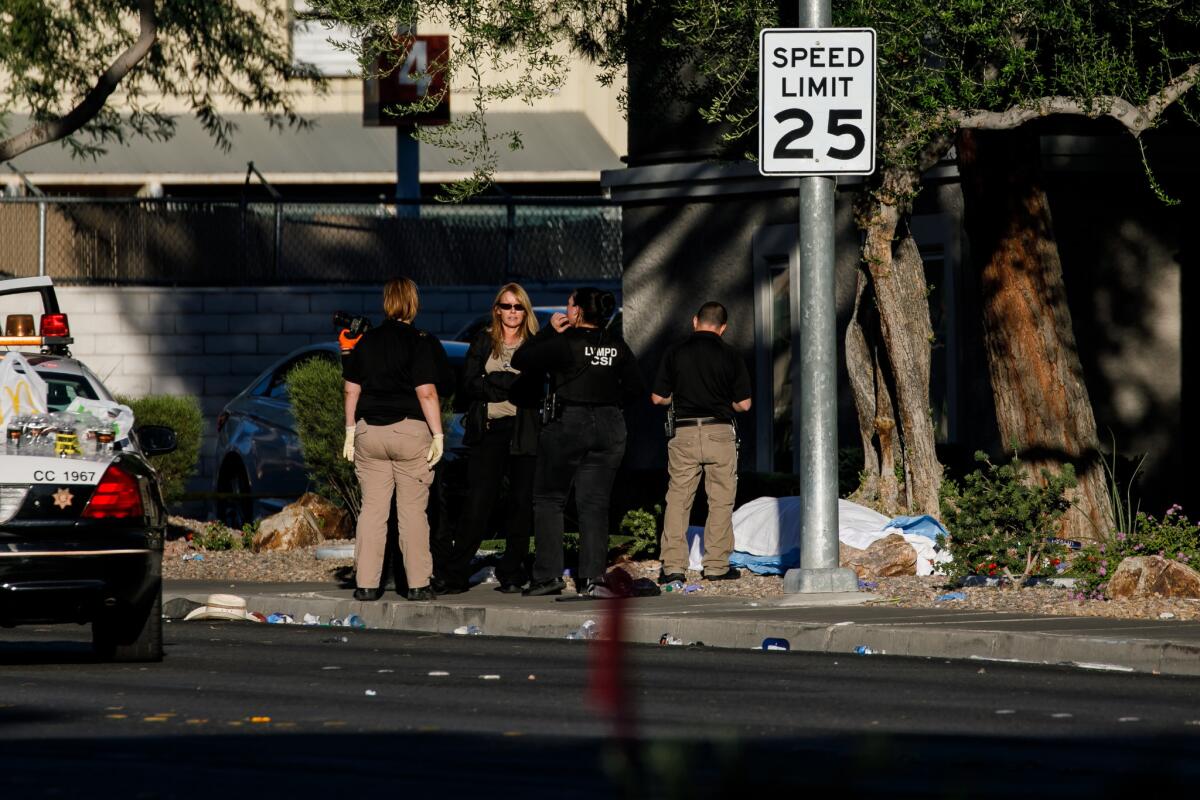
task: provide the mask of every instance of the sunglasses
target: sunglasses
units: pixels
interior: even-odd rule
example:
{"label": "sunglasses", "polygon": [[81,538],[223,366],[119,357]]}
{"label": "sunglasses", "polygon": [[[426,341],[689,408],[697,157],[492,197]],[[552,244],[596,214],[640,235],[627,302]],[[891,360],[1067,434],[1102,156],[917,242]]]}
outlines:
{"label": "sunglasses", "polygon": [[517,311],[515,310],[525,311],[525,308],[519,303],[496,303],[495,307],[502,310],[509,311]]}

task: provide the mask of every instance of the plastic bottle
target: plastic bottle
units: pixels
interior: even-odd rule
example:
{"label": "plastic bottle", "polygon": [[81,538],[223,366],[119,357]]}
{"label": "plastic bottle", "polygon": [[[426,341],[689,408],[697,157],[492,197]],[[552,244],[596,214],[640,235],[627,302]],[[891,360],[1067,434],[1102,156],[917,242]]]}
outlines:
{"label": "plastic bottle", "polygon": [[684,590],[685,586],[683,582],[677,580],[666,584],[661,587],[661,590],[665,592],[680,592]]}
{"label": "plastic bottle", "polygon": [[469,625],[467,626],[461,626],[455,629],[454,633],[458,635],[481,635],[483,632],[479,626],[475,625]]}
{"label": "plastic bottle", "polygon": [[572,640],[589,640],[596,639],[598,635],[598,627],[594,620],[586,620],[579,628],[568,633],[565,638]]}
{"label": "plastic bottle", "polygon": [[870,647],[866,645],[861,645],[854,648],[854,653],[860,655],[873,655],[875,651]]}

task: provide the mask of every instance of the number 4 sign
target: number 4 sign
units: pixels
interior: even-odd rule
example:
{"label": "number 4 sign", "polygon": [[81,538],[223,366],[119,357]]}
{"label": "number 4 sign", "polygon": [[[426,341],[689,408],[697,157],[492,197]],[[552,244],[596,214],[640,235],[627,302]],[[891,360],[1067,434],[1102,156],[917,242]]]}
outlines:
{"label": "number 4 sign", "polygon": [[763,29],[760,34],[759,170],[762,175],[810,175],[871,174],[874,170],[875,138],[875,33],[874,29]]}

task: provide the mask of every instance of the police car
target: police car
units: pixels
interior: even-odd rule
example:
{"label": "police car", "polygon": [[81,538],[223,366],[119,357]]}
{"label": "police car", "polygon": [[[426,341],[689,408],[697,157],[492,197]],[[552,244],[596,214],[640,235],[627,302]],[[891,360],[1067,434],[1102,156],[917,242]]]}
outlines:
{"label": "police car", "polygon": [[[70,434],[65,437],[72,444],[58,455],[6,439],[0,454],[0,624],[91,623],[95,651],[101,659],[117,661],[158,661],[162,658],[161,561],[167,514],[156,474],[146,458],[175,450],[175,432],[163,426],[142,426],[110,446],[77,447]],[[14,306],[7,296],[28,293],[41,295],[41,320],[36,332],[29,330],[31,314],[9,314],[0,343],[0,358],[17,349],[45,384],[48,410],[61,411],[77,398],[111,402],[111,394],[85,365],[70,357],[71,338],[67,317],[60,312],[51,281],[43,277],[0,281],[0,300],[5,308]]]}

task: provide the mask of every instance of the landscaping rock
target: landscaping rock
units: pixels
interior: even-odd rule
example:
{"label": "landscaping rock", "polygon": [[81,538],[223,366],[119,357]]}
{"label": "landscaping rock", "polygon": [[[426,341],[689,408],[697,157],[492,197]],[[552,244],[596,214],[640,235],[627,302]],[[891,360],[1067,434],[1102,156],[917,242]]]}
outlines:
{"label": "landscaping rock", "polygon": [[857,561],[861,561],[866,551],[843,543],[839,542],[839,567],[851,567],[851,564]]}
{"label": "landscaping rock", "polygon": [[328,500],[314,493],[306,493],[291,505],[309,510],[314,520],[324,540],[342,540],[355,538],[355,529],[351,516],[348,511],[335,505]]}
{"label": "landscaping rock", "polygon": [[841,545],[842,565],[853,569],[860,580],[869,580],[881,577],[916,575],[916,565],[917,555],[915,549],[898,534],[891,534],[872,543],[865,551]]}
{"label": "landscaping rock", "polygon": [[1109,582],[1108,595],[1114,599],[1124,599],[1154,596],[1173,598],[1200,598],[1200,573],[1186,565],[1157,555],[1125,558],[1119,565]]}
{"label": "landscaping rock", "polygon": [[318,527],[311,510],[301,506],[298,502],[286,506],[281,512],[262,519],[253,539],[252,549],[256,552],[286,550],[293,550],[322,543],[324,539]]}

